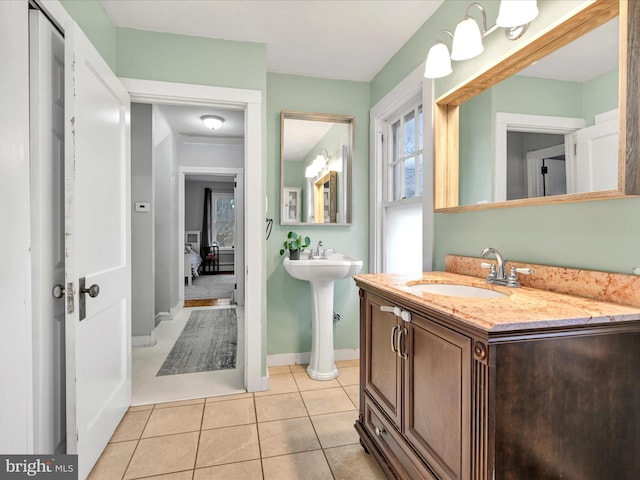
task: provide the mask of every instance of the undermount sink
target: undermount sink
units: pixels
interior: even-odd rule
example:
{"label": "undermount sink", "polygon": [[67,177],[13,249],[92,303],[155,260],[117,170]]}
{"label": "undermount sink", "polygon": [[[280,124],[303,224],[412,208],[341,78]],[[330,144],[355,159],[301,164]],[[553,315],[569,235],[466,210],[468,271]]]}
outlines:
{"label": "undermount sink", "polygon": [[440,295],[470,298],[501,298],[509,296],[502,292],[497,291],[484,288],[457,284],[435,283],[416,283],[414,284],[406,284],[407,287],[414,291],[422,292]]}
{"label": "undermount sink", "polygon": [[286,271],[293,277],[300,280],[304,280],[312,282],[332,282],[338,280],[347,278],[359,272],[363,264],[362,260],[357,259],[353,257],[339,253],[330,253],[326,257],[309,259],[291,260],[285,257],[283,265]]}
{"label": "undermount sink", "polygon": [[304,252],[299,260],[291,260],[287,257],[283,262],[284,268],[293,278],[309,281],[311,292],[312,328],[312,346],[309,364],[306,370],[309,377],[315,380],[332,380],[339,375],[334,361],[333,320],[334,282],[351,276],[359,272],[363,265],[363,261],[350,256],[339,253],[329,253],[326,257],[314,258],[308,258],[309,252]]}

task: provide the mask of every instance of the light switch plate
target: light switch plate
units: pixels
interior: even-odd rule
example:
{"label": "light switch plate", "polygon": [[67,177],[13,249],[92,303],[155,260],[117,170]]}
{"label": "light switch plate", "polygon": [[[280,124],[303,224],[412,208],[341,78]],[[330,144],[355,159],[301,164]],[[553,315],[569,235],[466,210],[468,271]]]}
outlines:
{"label": "light switch plate", "polygon": [[135,205],[135,211],[138,212],[150,212],[151,205],[147,202],[136,202]]}

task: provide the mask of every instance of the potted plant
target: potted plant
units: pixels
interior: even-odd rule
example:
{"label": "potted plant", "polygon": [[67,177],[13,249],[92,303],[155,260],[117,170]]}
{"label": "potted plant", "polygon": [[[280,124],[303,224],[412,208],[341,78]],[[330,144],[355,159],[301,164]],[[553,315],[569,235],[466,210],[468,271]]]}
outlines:
{"label": "potted plant", "polygon": [[300,257],[300,251],[305,248],[309,246],[311,242],[310,237],[306,236],[304,238],[295,232],[289,231],[287,235],[287,239],[283,242],[283,247],[280,251],[280,255],[284,254],[286,250],[289,250],[289,258],[292,260],[298,260]]}

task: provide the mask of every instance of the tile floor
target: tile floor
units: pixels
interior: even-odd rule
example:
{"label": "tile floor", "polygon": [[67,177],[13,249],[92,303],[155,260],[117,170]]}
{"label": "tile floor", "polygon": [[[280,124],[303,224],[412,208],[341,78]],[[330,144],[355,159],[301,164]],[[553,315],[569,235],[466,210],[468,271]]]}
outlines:
{"label": "tile floor", "polygon": [[210,479],[247,480],[384,479],[383,474],[370,456],[364,453],[353,425],[357,415],[359,371],[358,360],[337,362],[340,374],[337,379],[323,382],[310,380],[302,365],[270,367],[270,391],[203,398],[185,401],[134,406],[126,414],[90,475],[89,480],[130,480],[137,479],[176,480],[206,480]]}

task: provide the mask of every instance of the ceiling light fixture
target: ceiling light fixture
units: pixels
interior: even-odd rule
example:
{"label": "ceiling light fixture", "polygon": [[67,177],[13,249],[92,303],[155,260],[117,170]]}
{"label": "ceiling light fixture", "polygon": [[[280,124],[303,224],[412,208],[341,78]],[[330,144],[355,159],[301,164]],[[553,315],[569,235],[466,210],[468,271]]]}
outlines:
{"label": "ceiling light fixture", "polygon": [[206,127],[212,130],[216,130],[220,128],[226,119],[219,116],[211,115],[206,115],[201,117],[201,119]]}
{"label": "ceiling light fixture", "polygon": [[[327,150],[323,147],[318,154],[310,164],[306,167],[305,174],[305,178],[311,178],[317,176],[326,166],[330,157]],[[323,151],[326,152],[326,156],[322,154]]]}
{"label": "ceiling light fixture", "polygon": [[[497,22],[492,28],[487,28],[486,13],[485,8],[479,3],[475,2],[470,4],[465,11],[465,17],[457,25],[453,35],[447,30],[441,31],[452,37],[452,48],[450,56],[445,44],[438,39],[430,48],[427,58],[424,77],[434,79],[443,77],[452,73],[451,60],[460,61],[470,59],[479,55],[484,51],[483,38],[500,28],[504,29],[505,35],[508,40],[517,40],[523,35],[531,21],[538,16],[537,0],[501,0]],[[473,6],[479,9],[482,15],[482,32],[477,22],[469,14]]]}

